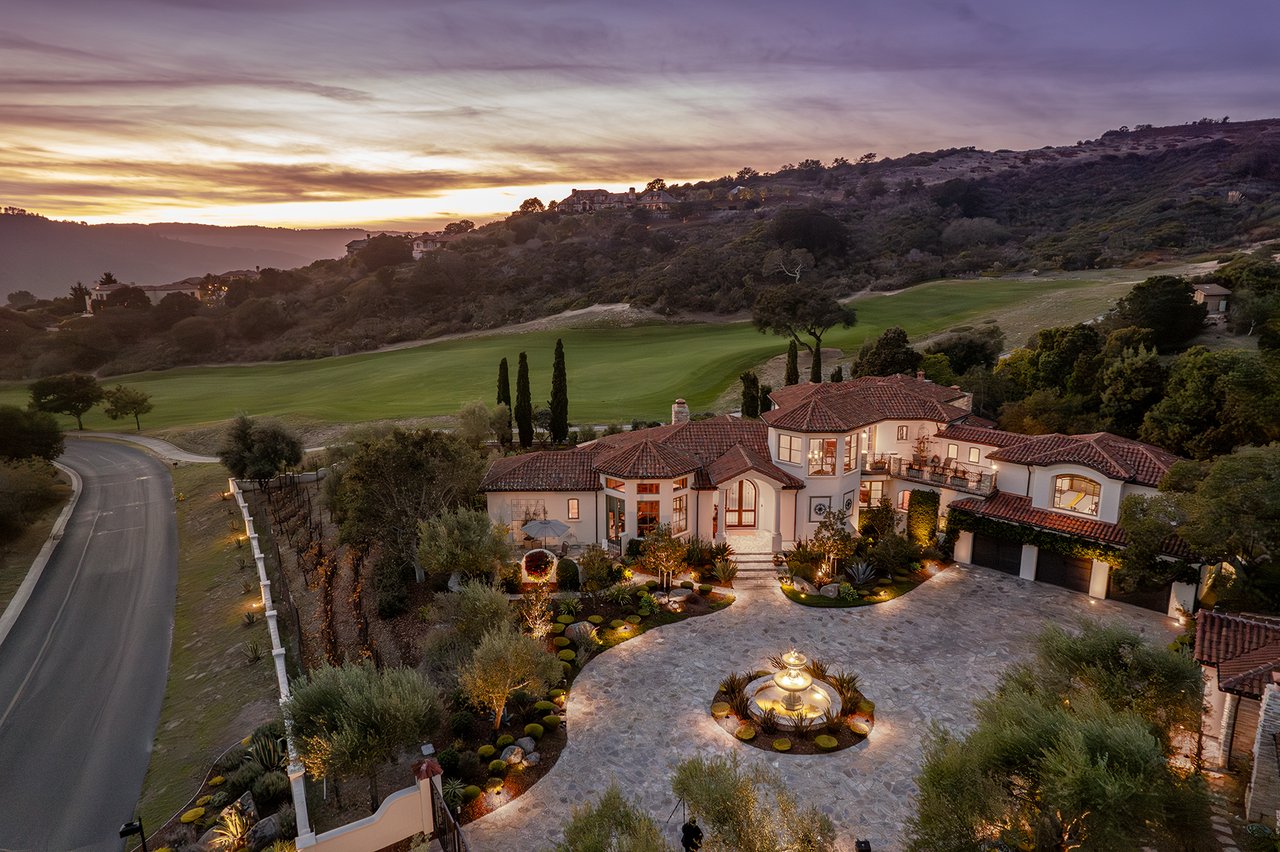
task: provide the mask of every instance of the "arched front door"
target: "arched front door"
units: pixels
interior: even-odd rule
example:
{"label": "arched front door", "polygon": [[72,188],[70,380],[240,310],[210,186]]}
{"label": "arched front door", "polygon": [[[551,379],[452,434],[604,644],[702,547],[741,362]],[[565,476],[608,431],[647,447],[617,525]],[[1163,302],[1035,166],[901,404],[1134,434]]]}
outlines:
{"label": "arched front door", "polygon": [[757,507],[757,489],[753,482],[746,480],[741,480],[726,489],[725,529],[735,529],[754,528],[758,525],[756,521]]}

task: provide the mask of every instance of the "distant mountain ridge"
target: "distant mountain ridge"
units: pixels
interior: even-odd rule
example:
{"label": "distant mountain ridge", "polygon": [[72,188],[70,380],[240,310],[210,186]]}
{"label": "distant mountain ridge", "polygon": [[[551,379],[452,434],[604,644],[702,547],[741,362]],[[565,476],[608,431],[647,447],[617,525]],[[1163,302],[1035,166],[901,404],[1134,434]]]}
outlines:
{"label": "distant mountain ridge", "polygon": [[141,285],[162,284],[194,276],[255,267],[297,268],[321,259],[342,257],[348,241],[365,236],[366,230],[352,228],[305,230],[251,226],[224,227],[185,223],[89,225],[6,211],[0,218],[0,295],[22,289],[41,297],[63,296],[77,280],[88,284],[108,270],[122,281]]}

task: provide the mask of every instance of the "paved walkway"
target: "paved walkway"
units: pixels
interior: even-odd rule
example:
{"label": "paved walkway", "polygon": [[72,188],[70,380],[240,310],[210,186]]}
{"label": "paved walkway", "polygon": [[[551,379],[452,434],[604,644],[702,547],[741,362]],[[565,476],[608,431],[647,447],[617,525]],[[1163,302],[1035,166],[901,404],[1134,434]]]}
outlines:
{"label": "paved walkway", "polygon": [[[1175,623],[1159,614],[978,568],[954,567],[904,597],[884,604],[854,609],[810,609],[788,602],[776,587],[746,589],[729,609],[648,632],[592,660],[577,680],[566,713],[570,742],[553,769],[526,794],[464,828],[469,846],[479,852],[529,852],[553,846],[574,805],[593,800],[615,779],[633,801],[663,823],[676,805],[668,786],[673,765],[694,754],[739,753],[746,761],[774,766],[803,802],[812,802],[834,819],[843,849],[852,850],[855,838],[867,838],[877,851],[900,849],[902,825],[911,811],[924,734],[934,721],[951,730],[967,730],[972,700],[987,693],[1007,664],[1028,654],[1034,637],[1046,623],[1071,624],[1081,617],[1096,617],[1135,628],[1163,643],[1173,638]],[[832,755],[779,755],[739,744],[710,718],[708,707],[720,680],[731,671],[767,667],[766,658],[793,646],[832,665],[859,673],[865,694],[877,704],[877,725],[871,737],[860,746]],[[665,829],[674,843],[679,814]]]}
{"label": "paved walkway", "polygon": [[161,439],[133,433],[98,432],[90,431],[66,432],[67,437],[82,437],[115,440],[137,445],[148,450],[165,461],[188,463],[211,463],[219,461],[217,457],[191,453]]}

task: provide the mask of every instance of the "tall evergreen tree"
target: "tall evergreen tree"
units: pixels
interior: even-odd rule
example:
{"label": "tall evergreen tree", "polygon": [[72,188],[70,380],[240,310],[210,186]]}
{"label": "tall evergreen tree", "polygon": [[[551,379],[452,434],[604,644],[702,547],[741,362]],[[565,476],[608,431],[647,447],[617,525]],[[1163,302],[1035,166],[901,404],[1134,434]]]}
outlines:
{"label": "tall evergreen tree", "polygon": [[497,406],[506,406],[506,426],[504,438],[501,429],[497,429],[499,440],[504,447],[510,444],[510,435],[512,424],[512,410],[511,391],[508,362],[505,357],[500,360],[497,382]]}
{"label": "tall evergreen tree", "polygon": [[569,429],[567,381],[563,341],[557,338],[555,350],[550,400],[548,404],[551,416],[550,427],[550,435],[553,443],[560,444],[567,442]]}
{"label": "tall evergreen tree", "polygon": [[796,342],[793,338],[789,343],[787,354],[784,384],[788,386],[798,384],[799,380],[798,359],[798,347]]}
{"label": "tall evergreen tree", "polygon": [[830,375],[830,381],[833,383],[838,383],[843,382],[843,370],[842,365],[837,365]]}
{"label": "tall evergreen tree", "polygon": [[809,381],[816,384],[823,382],[821,349],[820,345],[812,348],[812,357]]}
{"label": "tall evergreen tree", "polygon": [[744,418],[758,418],[760,411],[760,385],[757,375],[752,371],[748,371],[741,374],[742,392],[741,413]]}
{"label": "tall evergreen tree", "polygon": [[531,447],[533,440],[533,416],[527,355],[522,351],[519,355],[514,417],[518,433],[519,444],[523,449]]}
{"label": "tall evergreen tree", "polygon": [[770,395],[773,389],[771,385],[759,385],[758,401],[758,410],[760,414],[770,411],[774,407]]}

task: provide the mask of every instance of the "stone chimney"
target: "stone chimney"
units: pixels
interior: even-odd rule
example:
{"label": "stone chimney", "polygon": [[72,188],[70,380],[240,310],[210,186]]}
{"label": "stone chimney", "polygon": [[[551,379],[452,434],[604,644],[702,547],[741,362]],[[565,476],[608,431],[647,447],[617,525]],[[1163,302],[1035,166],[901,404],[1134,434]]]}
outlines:
{"label": "stone chimney", "polygon": [[952,400],[950,404],[958,408],[972,412],[973,398],[973,394],[969,392],[963,392],[961,388],[957,385],[952,385],[950,388],[956,391],[962,393],[962,396],[954,400]]}
{"label": "stone chimney", "polygon": [[678,398],[671,407],[671,423],[674,424],[690,422],[690,413],[689,408],[686,402],[683,398]]}
{"label": "stone chimney", "polygon": [[923,370],[917,370],[915,377],[917,381],[925,381],[925,374]]}

